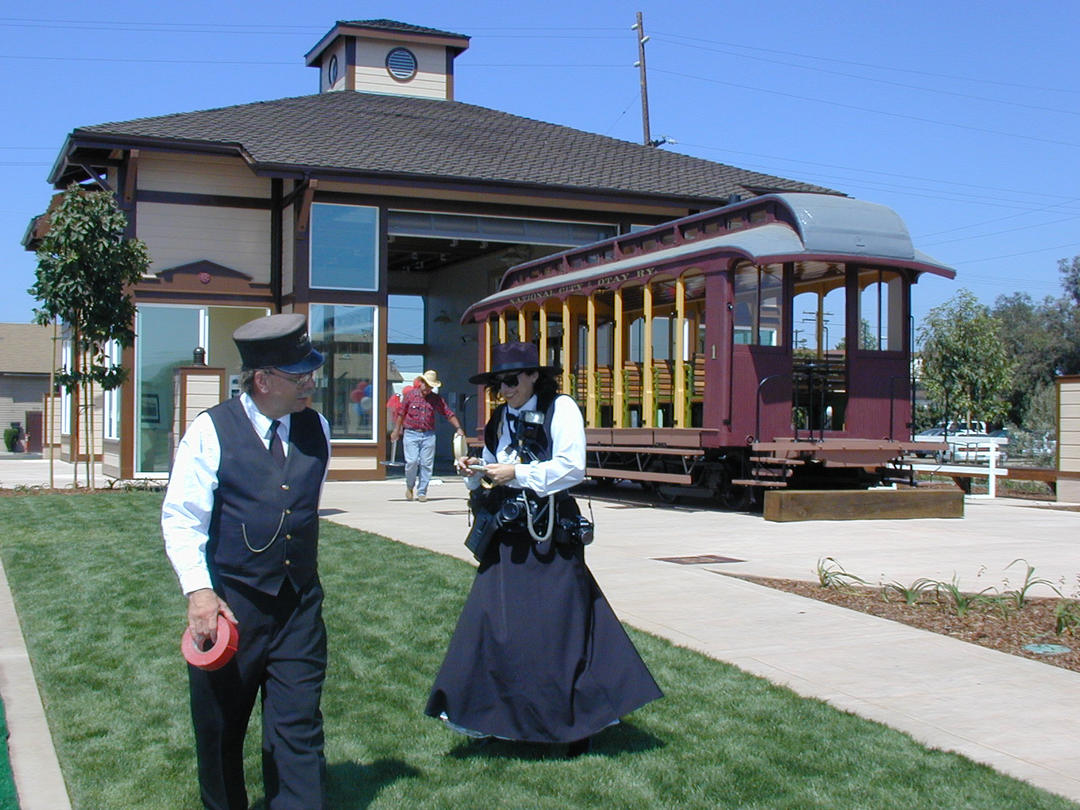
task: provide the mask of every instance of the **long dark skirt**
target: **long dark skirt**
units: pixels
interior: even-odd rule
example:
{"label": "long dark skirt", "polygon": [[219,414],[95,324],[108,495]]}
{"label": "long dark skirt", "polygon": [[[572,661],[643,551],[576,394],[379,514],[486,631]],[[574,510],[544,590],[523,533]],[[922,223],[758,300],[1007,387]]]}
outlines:
{"label": "long dark skirt", "polygon": [[571,742],[594,734],[662,694],[585,564],[583,546],[548,542],[538,544],[526,535],[501,533],[495,539],[478,571],[424,711],[469,731],[507,739],[536,742]]}

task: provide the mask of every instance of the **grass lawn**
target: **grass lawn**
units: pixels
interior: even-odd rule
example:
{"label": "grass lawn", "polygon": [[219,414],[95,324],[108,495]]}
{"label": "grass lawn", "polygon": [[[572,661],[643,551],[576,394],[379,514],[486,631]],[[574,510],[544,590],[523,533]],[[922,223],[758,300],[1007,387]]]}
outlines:
{"label": "grass lawn", "polygon": [[15,789],[11,771],[7,745],[7,737],[8,733],[2,705],[0,708],[0,810],[18,810]]}
{"label": "grass lawn", "polygon": [[[474,570],[463,562],[324,522],[320,564],[326,595],[325,614],[330,640],[330,663],[323,703],[332,808],[800,808],[1064,808],[1076,805],[956,755],[927,749],[899,732],[839,711],[644,633],[631,633],[666,696],[597,736],[592,754],[568,761],[542,747],[504,743],[476,748],[421,713]],[[159,493],[131,492],[88,495],[34,495],[0,498],[0,548],[73,804],[82,810],[167,810],[199,807],[184,667],[177,646],[184,622],[184,603],[162,549],[158,525]],[[261,806],[257,732],[249,734],[248,781],[251,798]]]}

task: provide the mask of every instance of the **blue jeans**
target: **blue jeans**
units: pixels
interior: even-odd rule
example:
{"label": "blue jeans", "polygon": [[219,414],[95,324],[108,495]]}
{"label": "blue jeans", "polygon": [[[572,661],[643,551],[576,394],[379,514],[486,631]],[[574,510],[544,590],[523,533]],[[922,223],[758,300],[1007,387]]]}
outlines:
{"label": "blue jeans", "polygon": [[436,431],[424,431],[405,429],[403,433],[403,444],[405,463],[405,476],[407,488],[411,490],[415,489],[417,495],[426,495],[428,486],[432,473],[436,443]]}

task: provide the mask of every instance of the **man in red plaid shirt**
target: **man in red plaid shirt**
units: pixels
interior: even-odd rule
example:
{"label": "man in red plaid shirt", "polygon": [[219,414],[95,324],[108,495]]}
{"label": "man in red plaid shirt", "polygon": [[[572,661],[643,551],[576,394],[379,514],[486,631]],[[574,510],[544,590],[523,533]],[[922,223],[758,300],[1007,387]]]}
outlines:
{"label": "man in red plaid shirt", "polygon": [[428,370],[415,379],[413,386],[402,397],[396,416],[396,423],[390,438],[395,441],[404,434],[404,446],[406,489],[406,500],[425,501],[433,467],[436,441],[435,416],[438,411],[455,429],[458,435],[465,435],[460,423],[445,401],[436,391],[441,385],[435,370]]}

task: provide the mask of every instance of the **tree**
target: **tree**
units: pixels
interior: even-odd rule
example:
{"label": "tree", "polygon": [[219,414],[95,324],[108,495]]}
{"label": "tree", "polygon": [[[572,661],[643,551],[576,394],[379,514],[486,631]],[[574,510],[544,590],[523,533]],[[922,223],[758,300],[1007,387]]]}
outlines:
{"label": "tree", "polygon": [[[51,212],[49,228],[37,252],[38,265],[35,282],[28,292],[42,304],[34,310],[34,321],[43,325],[60,321],[70,330],[73,351],[80,361],[72,368],[62,369],[56,380],[72,394],[81,386],[85,394],[81,402],[92,404],[94,383],[106,390],[116,389],[128,378],[127,369],[111,366],[105,352],[111,340],[126,348],[133,344],[135,306],[129,290],[149,268],[149,255],[145,244],[135,239],[125,239],[126,219],[110,192],[88,190],[73,183],[65,191],[58,206]],[[88,478],[92,485],[91,463],[88,459]],[[93,431],[92,415],[88,431]],[[92,457],[92,444],[87,455]]]}
{"label": "tree", "polygon": [[922,378],[930,398],[946,419],[959,415],[969,422],[975,419],[989,421],[1000,420],[1009,411],[1007,398],[1012,369],[1001,339],[1001,324],[969,290],[961,289],[952,299],[931,310],[918,332],[922,361]]}

